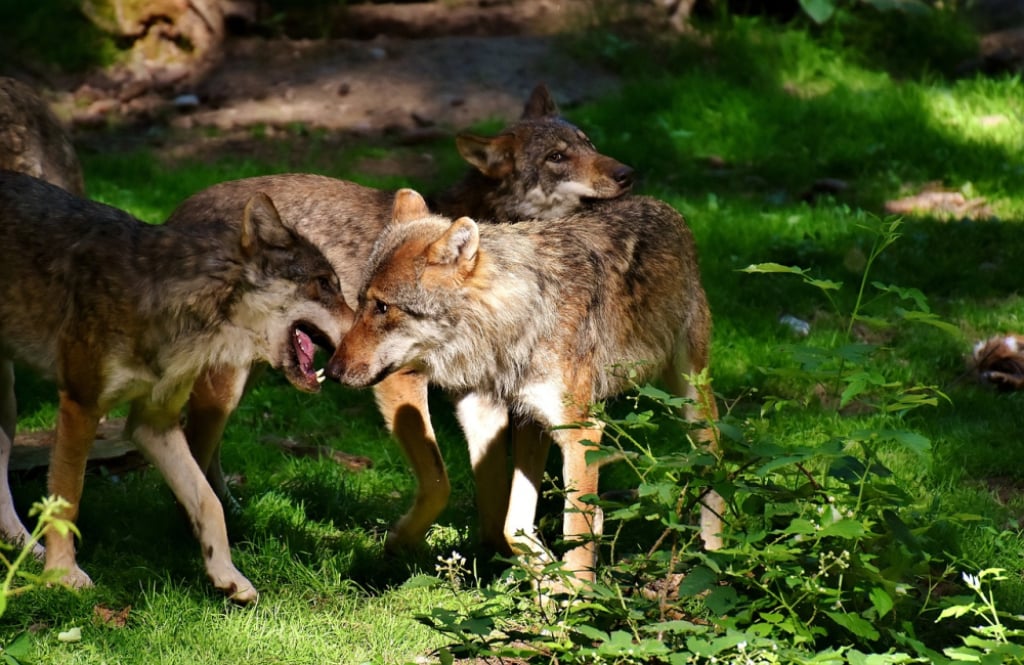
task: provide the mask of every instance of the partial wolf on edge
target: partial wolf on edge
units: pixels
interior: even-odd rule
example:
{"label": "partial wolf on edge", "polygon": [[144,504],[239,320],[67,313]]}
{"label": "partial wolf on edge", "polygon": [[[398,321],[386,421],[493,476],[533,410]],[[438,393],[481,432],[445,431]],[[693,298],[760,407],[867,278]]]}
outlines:
{"label": "partial wolf on edge", "polygon": [[[60,122],[43,99],[28,85],[8,77],[0,77],[0,170],[18,171],[40,178],[80,196],[84,195],[84,179],[79,161],[71,141]],[[14,542],[25,542],[28,535],[16,511],[6,470],[9,463],[9,449],[0,446],[0,536],[6,536]],[[0,362],[0,395],[12,392],[15,378],[12,366]],[[0,424],[13,423],[15,418],[13,413],[0,412]],[[38,543],[33,546],[32,554],[39,559],[43,559],[44,548]]]}
{"label": "partial wolf on edge", "polygon": [[50,182],[80,196],[84,195],[84,181],[78,157],[65,130],[49,107],[31,87],[13,78],[0,77],[0,169],[19,171]]}
{"label": "partial wolf on edge", "polygon": [[[472,456],[489,448],[507,425],[510,411],[542,424],[561,449],[566,497],[563,531],[567,543],[580,543],[565,554],[566,567],[583,580],[593,580],[597,552],[589,534],[601,534],[594,508],[578,498],[598,492],[598,464],[587,463],[586,454],[601,437],[601,427],[588,411],[590,404],[622,392],[635,382],[659,376],[673,392],[693,398],[689,418],[714,422],[718,412],[709,386],[689,386],[684,377],[708,368],[712,318],[701,282],[694,239],[682,216],[667,204],[642,196],[596,202],[584,211],[559,219],[479,226],[467,216],[454,220],[430,214],[422,197],[410,189],[396,194],[393,223],[383,231],[371,255],[352,327],[343,338],[327,367],[327,375],[353,387],[376,385],[412,366],[457,397],[456,411]],[[534,526],[537,499],[548,449],[545,437],[514,450],[514,472],[503,534],[515,552],[543,555]],[[592,427],[562,428],[575,423],[592,423]]]}
{"label": "partial wolf on edge", "polygon": [[[297,389],[317,392],[322,378],[313,368],[314,342],[332,347],[351,323],[351,310],[344,302],[336,273],[320,251],[281,220],[270,199],[259,193],[233,213],[240,221],[212,221],[185,229],[149,225],[115,208],[78,198],[55,186],[23,174],[5,171],[0,172],[0,362],[7,370],[15,360],[57,383],[59,398],[56,441],[51,453],[47,491],[71,503],[60,517],[75,520],[81,500],[87,456],[100,418],[115,404],[130,402],[126,433],[163,476],[191,520],[211,583],[240,604],[257,599],[255,587],[232,565],[222,506],[189,450],[178,417],[202,368],[214,365],[247,367],[259,359],[280,369]],[[91,586],[90,577],[77,565],[73,537],[50,530],[46,534],[45,568],[64,570],[63,581],[74,587]],[[13,389],[0,395],[3,417],[0,447],[9,454],[16,425]]]}
{"label": "partial wolf on edge", "polygon": [[[456,147],[473,168],[465,179],[438,198],[437,207],[447,215],[471,214],[479,219],[514,221],[532,216],[555,217],[599,199],[616,198],[630,192],[633,169],[597,151],[585,133],[562,117],[547,87],[540,84],[532,92],[519,119],[493,137],[464,134],[457,136]],[[391,217],[394,194],[316,175],[289,174],[245,179],[216,185],[191,197],[172,213],[168,225],[190,225],[234,206],[257,190],[267,192],[286,216],[325,253],[338,272],[347,301],[354,307],[372,245]],[[451,486],[429,417],[427,378],[408,368],[375,386],[375,397],[387,428],[392,431],[409,461],[417,481],[417,493],[412,506],[389,531],[386,546],[392,550],[419,543],[448,502]],[[223,500],[231,500],[219,461],[219,444],[228,418],[241,399],[249,373],[236,368],[211,368],[196,384],[189,405],[186,432],[194,453]],[[504,447],[497,445],[473,461],[483,542],[507,552],[503,529],[508,495]]]}

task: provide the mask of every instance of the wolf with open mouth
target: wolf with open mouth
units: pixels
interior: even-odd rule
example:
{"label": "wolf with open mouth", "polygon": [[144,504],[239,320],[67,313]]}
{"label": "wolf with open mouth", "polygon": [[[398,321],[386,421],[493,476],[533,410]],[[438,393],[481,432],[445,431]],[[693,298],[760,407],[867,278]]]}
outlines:
{"label": "wolf with open mouth", "polygon": [[[211,582],[240,604],[256,600],[256,589],[232,564],[222,505],[190,452],[178,418],[198,375],[208,367],[247,367],[262,361],[280,370],[300,391],[317,392],[324,375],[314,367],[315,345],[332,348],[353,320],[334,270],[322,252],[281,219],[270,198],[257,192],[233,218],[215,219],[184,228],[146,224],[117,209],[73,196],[64,190],[24,174],[0,170],[0,370],[11,377],[15,360],[56,382],[60,396],[56,442],[51,455],[48,491],[71,504],[60,517],[75,520],[81,499],[86,461],[100,418],[116,404],[130,403],[126,433],[161,473],[191,519]],[[91,585],[91,579],[77,565],[72,534],[46,533],[45,567],[63,570],[63,581],[74,588]],[[0,384],[0,473],[5,473],[15,429],[15,399],[12,381]]]}

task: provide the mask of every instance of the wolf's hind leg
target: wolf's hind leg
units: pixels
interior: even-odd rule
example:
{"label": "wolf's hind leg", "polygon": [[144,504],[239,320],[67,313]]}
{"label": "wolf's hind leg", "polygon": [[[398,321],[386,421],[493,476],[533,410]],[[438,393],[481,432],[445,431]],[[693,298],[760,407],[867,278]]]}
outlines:
{"label": "wolf's hind leg", "polygon": [[502,554],[512,554],[511,542],[506,537],[504,526],[508,507],[510,487],[509,481],[507,436],[508,432],[508,407],[503,403],[497,403],[487,396],[477,393],[470,393],[459,400],[457,407],[457,417],[466,437],[475,486],[482,542]]}
{"label": "wolf's hind leg", "polygon": [[412,506],[389,530],[385,546],[390,552],[422,542],[427,531],[447,504],[450,494],[450,483],[430,419],[428,400],[428,380],[423,374],[408,370],[393,374],[375,386],[374,391],[377,404],[388,428],[396,438],[411,466],[417,482],[416,495]]}
{"label": "wolf's hind leg", "polygon": [[[48,489],[49,493],[63,498],[71,505],[57,517],[74,522],[77,518],[83,489],[86,464],[101,414],[96,408],[90,408],[70,398],[67,391],[61,390],[55,444],[52,450],[49,470]],[[92,586],[92,582],[88,575],[77,565],[73,534],[62,535],[52,528],[46,531],[46,545],[45,570],[64,570],[63,581],[70,586],[77,588]]]}
{"label": "wolf's hind leg", "polygon": [[[16,426],[16,401],[14,391],[14,377],[13,362],[6,360],[0,360],[0,535],[7,541],[17,544],[22,544],[28,542],[30,535],[18,516],[16,512],[10,486],[8,470]],[[32,548],[32,555],[41,560],[45,554],[41,544],[37,543]]]}
{"label": "wolf's hind leg", "polygon": [[161,474],[188,515],[201,548],[207,573],[214,586],[228,595],[231,600],[243,604],[257,601],[258,594],[252,583],[235,568],[231,559],[223,508],[199,466],[190,453],[184,434],[173,415],[168,415],[146,403],[139,401],[133,403],[128,422],[128,430],[132,439]]}
{"label": "wolf's hind leg", "polygon": [[[663,374],[663,380],[670,393],[692,400],[684,409],[685,420],[695,423],[703,421],[707,425],[696,432],[696,439],[717,457],[719,454],[718,431],[715,423],[718,419],[717,403],[709,381],[706,385],[695,386],[686,378],[692,373],[700,372],[707,367],[707,351],[704,347],[693,350],[678,348],[673,361]],[[723,547],[722,533],[724,526],[723,519],[726,509],[725,499],[714,490],[709,490],[701,500],[700,535],[706,550],[717,550]],[[691,358],[695,354],[704,356],[698,362],[694,362]]]}

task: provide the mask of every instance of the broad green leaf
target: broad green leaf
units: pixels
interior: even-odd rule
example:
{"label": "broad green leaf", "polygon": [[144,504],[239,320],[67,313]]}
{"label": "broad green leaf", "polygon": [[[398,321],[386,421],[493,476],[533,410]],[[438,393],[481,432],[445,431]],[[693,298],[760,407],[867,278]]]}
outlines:
{"label": "broad green leaf", "polygon": [[845,628],[855,635],[862,638],[872,640],[878,639],[879,635],[878,631],[867,621],[858,615],[839,612],[831,612],[825,612],[829,617],[839,625]]}
{"label": "broad green leaf", "polygon": [[932,326],[949,334],[953,337],[959,340],[963,337],[962,331],[958,327],[943,320],[936,315],[928,312],[903,310],[897,307],[896,311],[904,320],[916,323],[921,323]]}
{"label": "broad green leaf", "polygon": [[777,273],[804,275],[807,270],[793,266],[787,266],[776,263],[768,262],[769,263],[752,264],[745,268],[740,270],[741,272],[752,273],[762,273],[766,274]]}
{"label": "broad green leaf", "polygon": [[678,595],[681,597],[694,596],[709,590],[715,587],[717,578],[711,570],[702,566],[697,566],[689,571],[682,580],[678,588]]}
{"label": "broad green leaf", "polygon": [[864,530],[863,526],[859,521],[850,519],[842,519],[825,527],[818,532],[818,536],[837,536],[841,538],[852,539],[860,537],[864,535]]}
{"label": "broad green leaf", "polygon": [[823,24],[833,16],[836,8],[836,3],[832,0],[800,0],[800,4],[806,14],[814,21],[819,24]]}
{"label": "broad green leaf", "polygon": [[587,624],[582,624],[574,626],[574,630],[591,640],[601,643],[607,642],[609,639],[609,635],[607,633]]}
{"label": "broad green leaf", "polygon": [[805,277],[805,282],[810,285],[825,291],[838,290],[843,286],[843,282],[838,282],[831,280],[809,278]]}
{"label": "broad green leaf", "polygon": [[16,659],[21,659],[25,658],[29,655],[31,643],[28,632],[21,632],[7,645],[3,649],[4,653]]}
{"label": "broad green leaf", "polygon": [[892,597],[881,587],[873,587],[869,594],[870,599],[880,619],[884,617],[892,610],[894,604]]}
{"label": "broad green leaf", "polygon": [[890,284],[888,285],[875,281],[871,285],[884,293],[893,293],[903,300],[912,300],[919,311],[925,313],[930,312],[925,296],[919,289],[913,288],[905,288]]}

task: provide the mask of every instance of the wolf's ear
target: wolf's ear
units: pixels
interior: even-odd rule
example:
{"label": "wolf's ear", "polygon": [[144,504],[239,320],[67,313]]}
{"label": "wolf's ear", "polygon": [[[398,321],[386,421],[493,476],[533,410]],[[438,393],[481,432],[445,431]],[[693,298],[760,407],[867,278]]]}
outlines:
{"label": "wolf's ear", "polygon": [[284,224],[273,202],[266,194],[259,192],[249,199],[244,207],[241,229],[241,248],[246,257],[250,257],[256,254],[260,244],[285,248],[291,246],[294,242],[294,235]]}
{"label": "wolf's ear", "polygon": [[514,170],[514,145],[515,137],[510,134],[504,134],[491,138],[483,137],[467,133],[463,133],[456,136],[456,147],[461,156],[484,175],[491,178],[498,179],[505,177]]}
{"label": "wolf's ear", "polygon": [[524,107],[522,119],[536,119],[559,115],[559,110],[549,90],[545,84],[540,83],[533,90]]}
{"label": "wolf's ear", "polygon": [[416,191],[408,188],[404,188],[397,191],[394,198],[392,213],[392,221],[398,223],[402,223],[424,218],[430,214],[426,203],[423,197]]}
{"label": "wolf's ear", "polygon": [[455,265],[461,273],[467,274],[475,267],[479,248],[479,229],[476,223],[468,217],[461,217],[453,222],[444,235],[430,246],[427,251],[428,263],[438,265]]}

